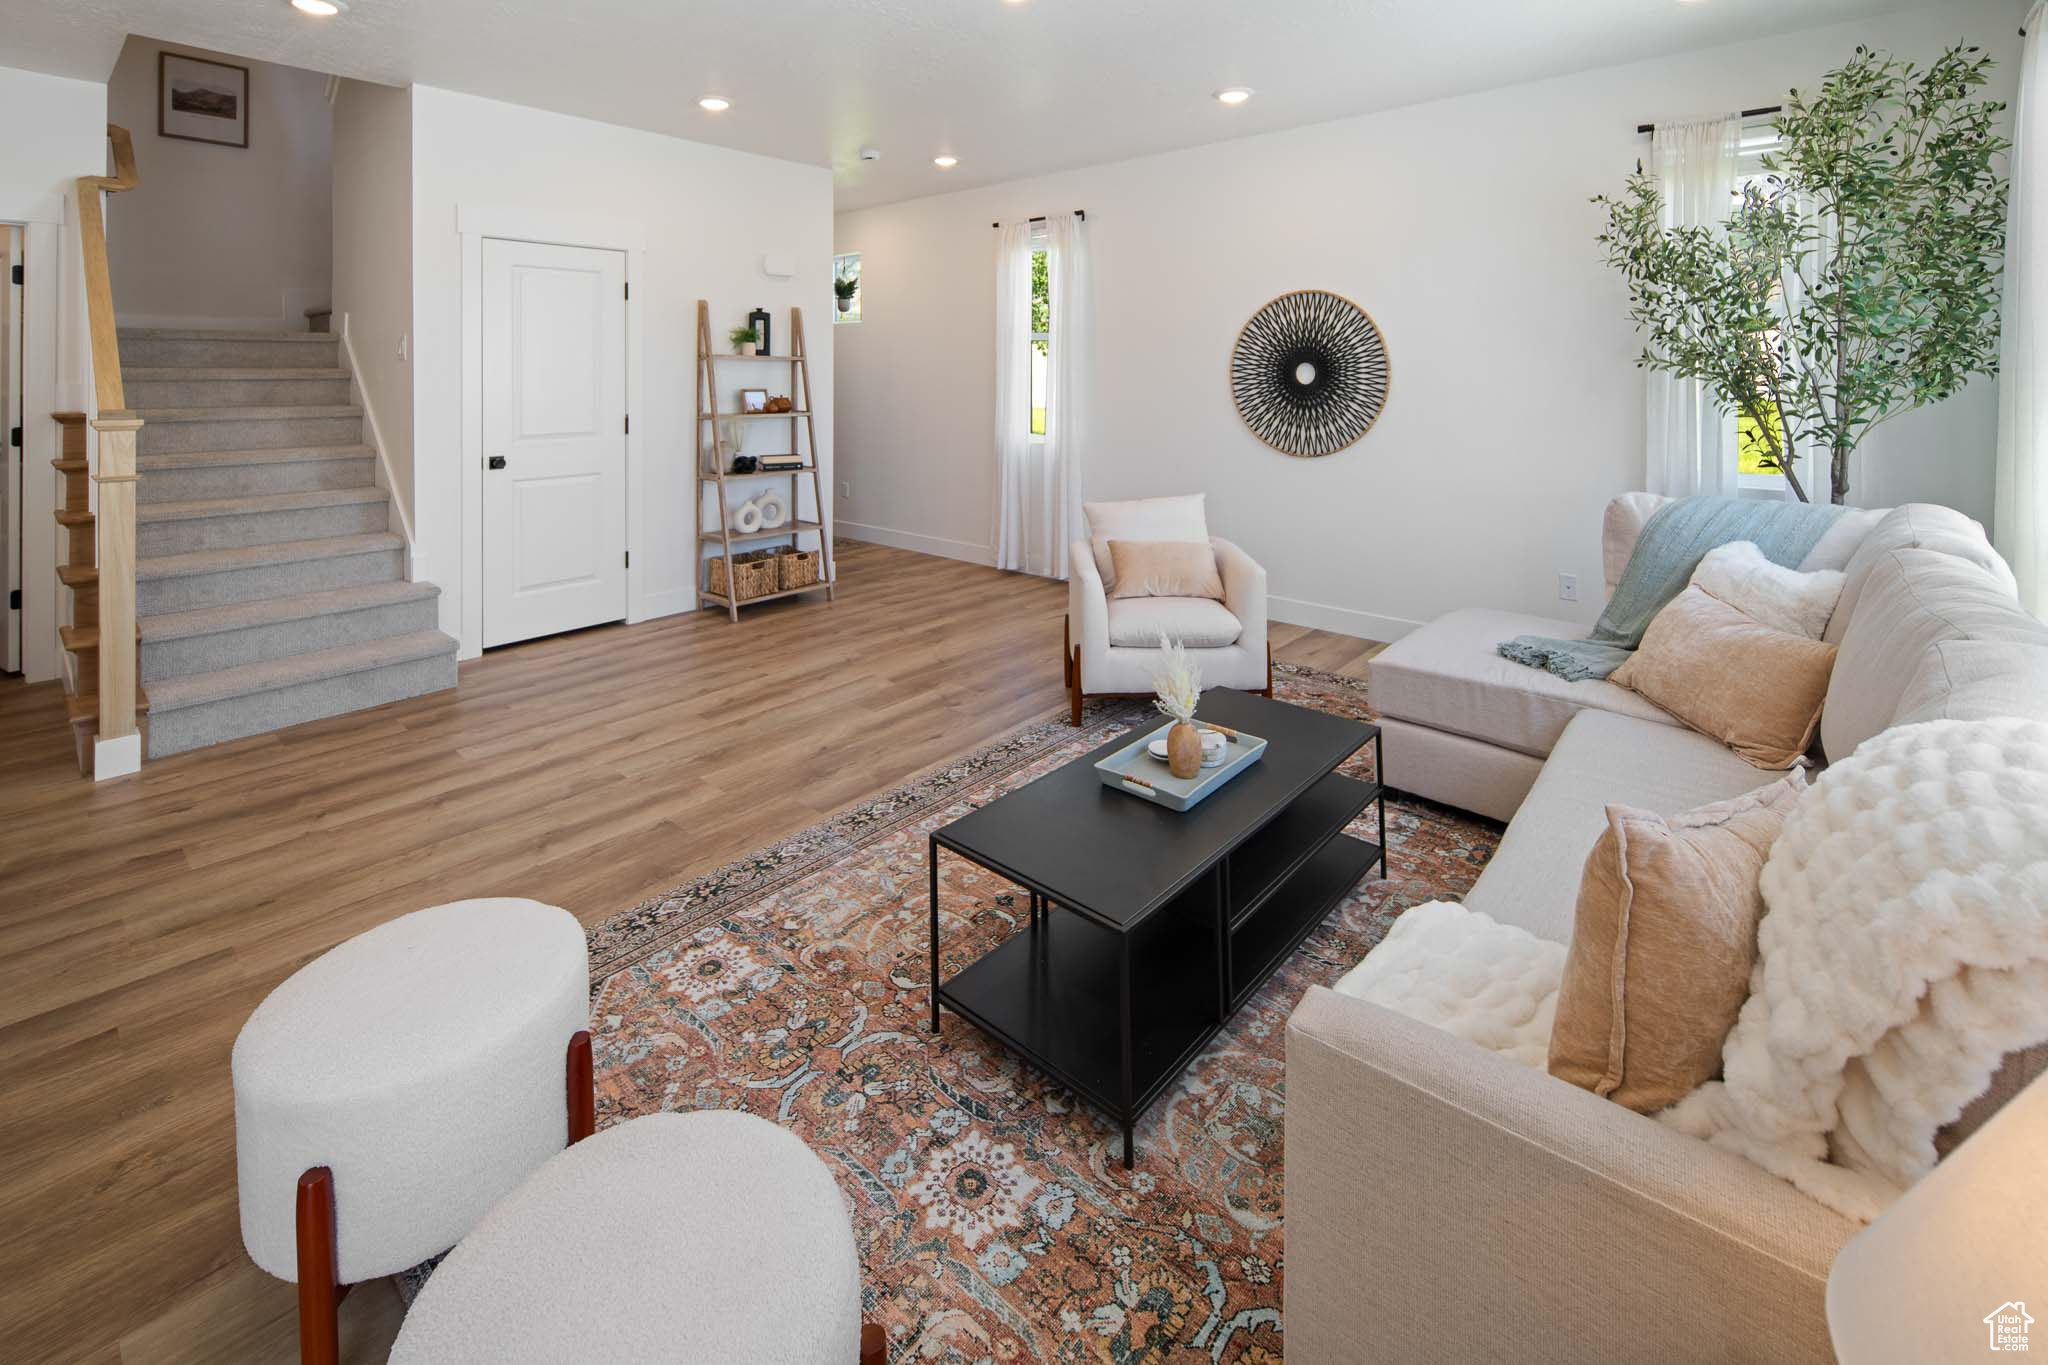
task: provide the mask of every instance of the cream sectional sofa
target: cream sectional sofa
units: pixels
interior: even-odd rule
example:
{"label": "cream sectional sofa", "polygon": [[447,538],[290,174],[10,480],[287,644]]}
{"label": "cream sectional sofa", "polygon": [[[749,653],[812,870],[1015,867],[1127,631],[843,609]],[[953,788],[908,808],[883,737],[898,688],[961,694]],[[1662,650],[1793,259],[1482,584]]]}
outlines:
{"label": "cream sectional sofa", "polygon": [[[1829,1264],[1854,1227],[1762,1169],[1570,1085],[1333,989],[1310,988],[1288,1025],[1286,1330],[1292,1361],[1831,1360],[1822,1298]],[[1583,635],[1584,626],[1498,612],[1461,611],[1415,631],[1373,660],[1371,689],[1382,719],[1388,785],[1511,822],[1465,904],[1553,941],[1569,942],[1581,869],[1613,802],[1673,814],[1777,779],[1610,682],[1568,682],[1498,657],[1494,646],[1517,634]],[[1888,726],[1953,715],[2048,714],[2048,629],[2018,607],[2012,576],[1973,521],[1942,507],[1846,513],[1802,566],[1843,568],[1848,580],[1827,637],[1840,648],[1822,720],[1821,749],[1837,758]],[[1658,498],[1636,493],[1607,508],[1603,548],[1609,591]],[[1979,1121],[2041,1068],[2040,1050],[2014,1056],[1964,1121]]]}

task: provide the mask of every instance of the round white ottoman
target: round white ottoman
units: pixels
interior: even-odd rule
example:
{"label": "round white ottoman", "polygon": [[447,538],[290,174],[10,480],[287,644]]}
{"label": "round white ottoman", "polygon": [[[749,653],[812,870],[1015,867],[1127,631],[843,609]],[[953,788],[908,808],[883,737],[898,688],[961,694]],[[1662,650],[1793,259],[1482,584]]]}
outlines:
{"label": "round white ottoman", "polygon": [[284,1280],[299,1280],[300,1178],[319,1167],[331,1172],[333,1279],[343,1286],[406,1269],[458,1243],[495,1203],[569,1141],[571,1044],[588,1026],[588,962],[584,934],[574,915],[520,898],[462,901],[402,916],[342,943],[297,971],[258,1006],[236,1039],[232,1058],[239,1199],[244,1243],[255,1264]]}
{"label": "round white ottoman", "polygon": [[[569,1361],[732,1362],[748,1365],[850,1365],[863,1355],[859,1266],[846,1205],[830,1172],[798,1137],[764,1120],[732,1111],[647,1115],[605,1130],[551,1159],[488,1215],[435,1270],[404,1320],[390,1365],[555,1365]],[[865,1357],[880,1360],[878,1328]]]}

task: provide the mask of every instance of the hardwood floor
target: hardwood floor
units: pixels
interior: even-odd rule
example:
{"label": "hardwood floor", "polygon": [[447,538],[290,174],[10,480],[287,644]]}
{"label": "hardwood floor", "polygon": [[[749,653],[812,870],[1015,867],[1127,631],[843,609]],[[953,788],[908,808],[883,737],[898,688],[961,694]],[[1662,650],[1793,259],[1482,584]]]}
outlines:
{"label": "hardwood floor", "polygon": [[[296,1359],[293,1289],[255,1269],[240,1248],[228,1055],[240,1023],[279,979],[335,943],[406,910],[472,895],[530,895],[597,921],[1064,705],[1058,657],[1064,585],[857,543],[844,543],[839,603],[783,602],[752,609],[737,628],[712,612],[592,630],[497,651],[462,667],[459,689],[148,764],[139,776],[98,786],[77,777],[57,686],[0,684],[0,1119],[0,1354],[10,1361],[132,1365]],[[381,1361],[398,1321],[396,1294],[380,1281],[344,1301],[344,1359]],[[1361,676],[1376,644],[1275,625],[1278,658]]]}

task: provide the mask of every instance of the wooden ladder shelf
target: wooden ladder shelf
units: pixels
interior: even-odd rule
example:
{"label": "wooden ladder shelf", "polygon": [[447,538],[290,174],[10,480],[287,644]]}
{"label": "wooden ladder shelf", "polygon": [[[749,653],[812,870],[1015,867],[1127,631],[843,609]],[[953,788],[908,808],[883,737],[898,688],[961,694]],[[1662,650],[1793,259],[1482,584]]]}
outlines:
{"label": "wooden ladder shelf", "polygon": [[[801,309],[790,308],[790,353],[783,355],[719,355],[714,350],[707,300],[697,301],[696,428],[696,504],[698,597],[701,604],[723,608],[737,624],[740,607],[822,590],[828,601],[836,599],[835,572],[817,461],[813,402]],[[800,548],[802,535],[817,536],[820,574],[816,582],[740,597],[734,548],[787,539],[790,549]],[[793,410],[783,414],[720,411],[717,366],[722,362],[744,365],[762,363],[787,365]],[[730,457],[740,451],[725,449],[721,440],[722,423],[735,420],[749,423],[782,418],[788,421],[787,455],[803,460],[796,468],[735,473],[729,469]],[[728,497],[729,484],[759,486],[763,481],[787,478],[789,519],[778,526],[740,533],[732,524],[734,509]],[[726,593],[712,591],[706,549],[715,549],[726,567]],[[800,491],[805,475],[809,480],[813,520],[804,518]],[[713,494],[714,526],[704,527],[706,490]]]}

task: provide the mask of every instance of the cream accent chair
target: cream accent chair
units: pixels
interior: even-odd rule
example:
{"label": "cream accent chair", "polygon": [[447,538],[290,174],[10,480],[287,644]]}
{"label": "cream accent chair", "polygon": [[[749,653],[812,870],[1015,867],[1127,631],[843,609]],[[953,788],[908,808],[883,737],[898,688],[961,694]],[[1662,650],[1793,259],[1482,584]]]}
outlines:
{"label": "cream accent chair", "polygon": [[[1074,725],[1080,725],[1085,696],[1151,696],[1161,635],[1171,635],[1199,661],[1203,685],[1271,694],[1271,657],[1267,634],[1266,571],[1230,541],[1208,535],[1203,494],[1119,502],[1089,502],[1083,507],[1089,534],[1070,546],[1070,599],[1062,654]],[[1223,602],[1202,598],[1113,598],[1114,568],[1108,547],[1111,540],[1206,542],[1213,548],[1224,590]]]}

